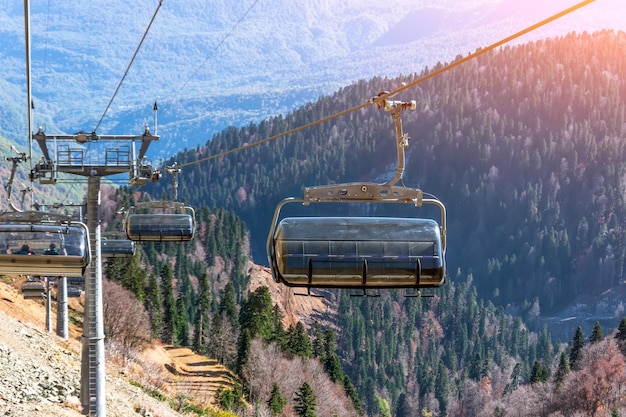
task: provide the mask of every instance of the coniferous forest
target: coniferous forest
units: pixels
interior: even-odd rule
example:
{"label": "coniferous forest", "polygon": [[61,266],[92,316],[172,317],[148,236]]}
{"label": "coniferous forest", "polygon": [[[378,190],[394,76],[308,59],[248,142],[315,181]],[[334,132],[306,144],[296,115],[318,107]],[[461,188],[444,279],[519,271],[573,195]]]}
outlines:
{"label": "coniferous forest", "polygon": [[[592,330],[579,327],[560,339],[537,320],[542,315],[556,315],[582,297],[596,296],[624,285],[626,158],[626,33],[603,32],[569,35],[501,49],[478,58],[402,93],[401,100],[417,100],[417,111],[403,113],[404,131],[410,135],[404,184],[438,196],[448,208],[448,283],[427,298],[406,297],[403,292],[383,291],[379,297],[353,297],[346,291],[324,291],[335,312],[321,321],[284,328],[280,307],[273,303],[266,288],[248,292],[247,259],[266,264],[265,243],[275,205],[284,197],[301,195],[304,186],[361,181],[383,181],[397,163],[392,118],[372,106],[279,139],[231,155],[185,167],[180,177],[179,198],[196,207],[199,232],[194,241],[184,244],[144,244],[134,261],[110,261],[105,274],[135,294],[149,313],[152,335],[170,343],[189,346],[216,358],[238,373],[242,387],[222,397],[224,407],[235,411],[239,400],[264,406],[277,415],[509,416],[618,415],[625,412],[624,344],[626,328],[618,305],[604,306],[615,325],[603,328],[599,321]],[[243,127],[232,127],[165,162],[183,165],[298,127],[363,103],[383,90],[390,90],[430,72],[425,68],[422,73],[390,79],[363,80],[290,113]],[[295,365],[318,377],[295,381],[267,370],[260,357],[291,374]],[[166,180],[140,189],[151,196],[168,195]],[[122,205],[141,196],[122,189],[116,199]]]}
{"label": "coniferous forest", "polygon": [[[624,135],[626,87],[623,82],[625,35],[608,31],[550,39],[504,49],[469,62],[405,92],[399,99],[416,99],[417,111],[403,113],[403,127],[410,137],[404,183],[435,195],[447,205],[449,220],[449,269],[472,272],[481,297],[492,299],[499,305],[518,304],[538,297],[542,311],[553,312],[578,295],[603,292],[608,286],[624,281],[623,211]],[[190,166],[182,172],[180,196],[190,204],[234,210],[245,222],[251,234],[252,256],[257,263],[265,263],[265,240],[275,205],[284,197],[301,196],[303,186],[373,180],[394,167],[396,157],[391,116],[371,105],[359,111],[298,133],[219,159]],[[393,79],[375,79],[355,84],[289,114],[239,128],[229,128],[209,140],[205,145],[178,155],[175,160],[183,164],[250,143],[358,105],[379,93],[416,78],[421,74]],[[167,192],[166,181],[145,187],[153,196]]]}

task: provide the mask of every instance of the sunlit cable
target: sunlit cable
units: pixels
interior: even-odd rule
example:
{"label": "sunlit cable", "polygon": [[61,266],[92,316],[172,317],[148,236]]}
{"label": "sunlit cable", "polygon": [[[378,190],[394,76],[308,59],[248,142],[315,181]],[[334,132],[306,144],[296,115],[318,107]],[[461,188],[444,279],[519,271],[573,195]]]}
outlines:
{"label": "sunlit cable", "polygon": [[245,18],[258,2],[260,0],[255,0],[242,16],[240,18],[224,36],[213,49],[210,53],[205,59],[194,71],[187,79],[173,97],[176,98],[180,93],[187,85],[190,81],[206,63],[214,55],[217,50],[226,40],[234,31]]}
{"label": "sunlit cable", "polygon": [[320,124],[359,110],[371,104],[378,103],[385,99],[393,96],[407,89],[417,85],[477,57],[493,50],[498,47],[541,27],[595,1],[596,0],[585,0],[575,5],[505,38],[487,47],[470,54],[463,58],[456,61],[402,86],[388,93],[382,94],[362,104],[335,114],[287,131],[249,144],[187,163],[178,166],[182,168],[215,159],[234,153],[248,149]]}
{"label": "sunlit cable", "polygon": [[106,107],[101,117],[93,131],[96,132],[98,128],[103,120],[113,101],[118,92],[130,69],[145,39],[151,27],[162,4],[163,0],[160,0],[158,5],[142,37],[140,42],[135,51],[132,58],[127,67],[125,72],[122,77],[114,93]]}

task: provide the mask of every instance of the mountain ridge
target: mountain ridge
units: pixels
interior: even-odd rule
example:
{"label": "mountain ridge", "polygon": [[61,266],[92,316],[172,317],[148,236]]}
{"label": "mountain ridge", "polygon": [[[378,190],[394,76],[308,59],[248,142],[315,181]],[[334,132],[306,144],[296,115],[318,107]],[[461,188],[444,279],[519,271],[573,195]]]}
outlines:
{"label": "mountain ridge", "polygon": [[[125,134],[141,132],[152,119],[151,105],[157,99],[164,114],[159,128],[164,141],[154,147],[155,158],[165,158],[182,149],[194,147],[229,125],[241,125],[288,112],[348,84],[376,76],[391,77],[412,73],[492,43],[555,10],[554,6],[523,16],[493,14],[500,2],[494,1],[439,2],[435,4],[397,0],[385,6],[355,0],[348,2],[329,1],[301,8],[282,3],[269,5],[242,4],[235,8],[223,3],[165,3],[146,41],[98,132]],[[33,47],[33,87],[36,126],[44,125],[48,134],[93,130],[154,11],[146,5],[139,7],[124,3],[98,2],[84,8],[61,1],[52,8],[32,5]],[[0,56],[7,63],[5,79],[17,88],[15,93],[5,96],[5,105],[0,112],[0,133],[22,144],[26,125],[24,86],[22,10],[9,7],[0,14],[4,29],[0,31],[0,39],[5,40]],[[601,8],[593,5],[526,37],[522,41],[580,30],[593,30],[602,27],[620,27],[620,7],[607,0]],[[442,31],[426,31],[433,36],[424,36],[416,22],[436,8],[439,20],[431,19]],[[108,37],[116,39],[114,49],[99,40]],[[397,38],[392,46],[385,41],[386,37]],[[393,36],[394,31],[410,36]]]}

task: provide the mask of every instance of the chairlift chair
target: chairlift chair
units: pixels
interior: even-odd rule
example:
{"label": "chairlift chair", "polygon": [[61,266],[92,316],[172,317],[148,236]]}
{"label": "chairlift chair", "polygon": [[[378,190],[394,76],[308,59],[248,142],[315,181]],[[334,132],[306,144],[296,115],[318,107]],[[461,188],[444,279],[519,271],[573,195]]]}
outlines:
{"label": "chairlift chair", "polygon": [[91,259],[88,228],[83,223],[71,221],[68,216],[36,211],[26,211],[22,212],[6,212],[0,215],[0,274],[16,274],[42,276],[56,276],[83,275]]}
{"label": "chairlift chair", "polygon": [[125,222],[125,227],[127,238],[132,241],[175,242],[179,242],[190,241],[194,236],[196,227],[195,212],[193,208],[180,202],[168,201],[160,202],[143,202],[129,209]]}
{"label": "chairlift chair", "polygon": [[[400,117],[401,110],[416,109],[416,102],[389,101],[386,93],[382,93],[371,101],[392,114],[395,122],[396,142],[398,161],[394,177],[385,183],[355,183],[305,188],[303,198],[286,198],[276,208],[267,241],[268,260],[275,280],[291,287],[318,288],[343,288],[360,290],[401,288],[416,289],[438,287],[445,282],[446,208],[438,199],[424,198],[422,190],[395,185],[402,177],[405,159],[404,150],[408,145],[408,135],[403,133]],[[281,209],[287,204],[297,202],[307,206],[313,203],[385,203],[412,204],[419,208],[424,204],[436,205],[440,212],[440,223],[432,219],[383,217],[288,217],[279,222]]]}
{"label": "chairlift chair", "polygon": [[[371,196],[345,195],[336,200],[328,195],[334,191],[343,191],[350,187],[354,190],[365,190],[370,186],[377,187],[385,195],[394,194],[393,190],[377,184],[354,184],[350,185],[307,188],[303,199],[288,198],[282,201],[276,209],[267,244],[268,259],[275,280],[288,286],[307,288],[388,289],[399,288],[416,289],[437,287],[445,283],[445,254],[446,214],[444,205],[436,199],[423,199],[420,190],[402,189],[403,193],[416,195],[416,199],[391,198],[387,197],[377,200]],[[435,205],[440,209],[441,224],[432,219],[383,217],[287,217],[278,222],[283,205],[297,202],[307,205],[313,202],[352,202],[375,203],[391,202]],[[325,195],[325,199],[311,198],[313,194],[318,196]]]}
{"label": "chairlift chair", "polygon": [[71,277],[67,277],[67,284],[69,285],[80,286],[84,286],[85,282],[85,277],[83,276],[73,276]]}
{"label": "chairlift chair", "polygon": [[46,296],[46,289],[44,283],[37,277],[30,277],[22,284],[22,294],[25,299],[33,298],[40,299]]}
{"label": "chairlift chair", "polygon": [[83,291],[82,291],[80,287],[69,285],[67,287],[67,297],[69,298],[73,298],[80,297]]}
{"label": "chairlift chair", "polygon": [[101,241],[101,256],[107,258],[126,258],[134,256],[135,252],[135,242],[131,240],[125,239],[111,239],[103,238]]}

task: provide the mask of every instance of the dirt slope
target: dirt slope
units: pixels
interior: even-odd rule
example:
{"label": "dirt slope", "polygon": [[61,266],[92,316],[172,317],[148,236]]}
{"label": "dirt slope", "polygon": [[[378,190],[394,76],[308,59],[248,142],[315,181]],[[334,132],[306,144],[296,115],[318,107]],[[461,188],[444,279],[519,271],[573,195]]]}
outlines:
{"label": "dirt slope", "polygon": [[[150,410],[155,417],[177,417],[181,415],[172,410],[168,405],[151,397],[140,389],[130,384],[129,380],[150,379],[165,393],[172,397],[178,393],[195,398],[199,405],[213,404],[216,391],[221,387],[230,388],[236,378],[229,370],[209,358],[197,355],[188,349],[154,345],[141,355],[142,368],[121,368],[107,358],[106,371],[107,416],[112,417],[126,417],[136,415],[138,409]],[[0,277],[0,347],[33,369],[47,371],[51,374],[59,373],[59,367],[74,381],[80,381],[80,339],[82,327],[69,323],[70,340],[62,340],[55,335],[56,321],[55,307],[52,311],[52,334],[45,331],[46,315],[43,300],[23,299],[20,289],[25,277]],[[327,299],[295,295],[304,292],[274,283],[269,269],[250,263],[247,267],[251,277],[250,288],[252,292],[260,286],[267,286],[275,303],[283,307],[286,326],[295,325],[299,320],[310,325],[310,318],[323,316],[329,309]],[[72,417],[81,416],[77,391],[59,403],[50,402],[44,398],[34,398],[17,405],[2,397],[0,391],[0,414],[15,417],[35,416]],[[79,299],[70,299],[70,308],[82,312],[82,305]],[[28,382],[19,379],[27,379],[27,375],[11,375],[17,387]],[[51,358],[63,358],[62,365],[51,366]]]}
{"label": "dirt slope", "polygon": [[237,381],[237,377],[227,368],[220,364],[215,360],[196,354],[188,348],[179,348],[171,346],[165,346],[163,347],[171,361],[170,363],[166,363],[165,367],[168,371],[166,382],[170,390],[193,397],[196,403],[203,406],[214,405],[216,394],[219,388],[231,389]]}
{"label": "dirt slope", "polygon": [[[70,340],[62,340],[53,333],[47,333],[45,329],[45,310],[43,302],[39,300],[25,300],[19,290],[24,279],[20,277],[4,278],[0,283],[0,347],[4,357],[13,358],[11,363],[0,360],[0,373],[4,373],[3,384],[4,391],[0,391],[0,415],[7,415],[13,417],[78,417],[82,415],[77,391],[63,398],[59,398],[59,402],[48,400],[43,394],[39,395],[45,382],[36,380],[42,375],[44,379],[63,373],[64,378],[70,380],[79,388],[81,347],[80,342],[81,328],[70,323]],[[138,410],[149,410],[154,417],[179,417],[183,415],[175,412],[166,403],[156,400],[137,387],[130,384],[129,380],[141,380],[141,372],[151,373],[153,377],[161,375],[176,377],[167,371],[165,364],[176,363],[173,367],[182,369],[183,365],[178,364],[175,350],[174,355],[170,355],[164,346],[154,345],[143,359],[152,361],[150,368],[129,370],[119,368],[114,362],[106,361],[106,399],[107,417],[126,417],[139,416]],[[57,322],[53,308],[52,325],[54,331]],[[12,392],[11,398],[3,398],[2,392]],[[16,364],[21,365],[13,372],[7,368]],[[77,300],[72,300],[74,307],[81,308]],[[162,388],[167,391],[168,385],[166,381]],[[14,398],[22,395],[24,390],[24,399]]]}
{"label": "dirt slope", "polygon": [[297,294],[305,294],[307,290],[291,288],[275,282],[272,277],[270,270],[266,267],[261,266],[248,262],[248,270],[250,277],[250,291],[255,291],[258,287],[265,286],[269,288],[273,301],[283,308],[284,318],[284,322],[286,327],[294,325],[299,321],[303,322],[308,327],[311,323],[312,317],[317,317],[326,316],[333,308],[327,299],[319,297],[300,295]]}
{"label": "dirt slope", "polygon": [[[77,417],[82,416],[77,390],[62,397],[54,398],[45,396],[46,379],[59,378],[79,387],[80,375],[80,346],[79,337],[82,332],[79,327],[70,324],[70,338],[66,341],[59,338],[54,334],[45,332],[45,310],[42,301],[25,300],[18,289],[23,278],[2,278],[0,286],[0,348],[3,354],[0,370],[3,375],[2,391],[12,395],[0,395],[0,415],[7,415],[13,417]],[[174,411],[166,404],[151,397],[140,389],[130,384],[126,378],[121,376],[120,369],[107,362],[106,391],[107,417],[131,417],[138,414],[136,410],[142,409],[151,411],[154,417],[178,417],[183,416]],[[54,330],[56,319],[53,314],[52,321]]]}

